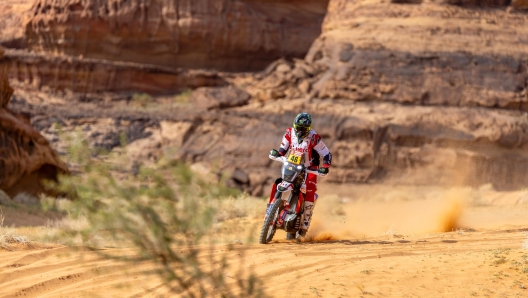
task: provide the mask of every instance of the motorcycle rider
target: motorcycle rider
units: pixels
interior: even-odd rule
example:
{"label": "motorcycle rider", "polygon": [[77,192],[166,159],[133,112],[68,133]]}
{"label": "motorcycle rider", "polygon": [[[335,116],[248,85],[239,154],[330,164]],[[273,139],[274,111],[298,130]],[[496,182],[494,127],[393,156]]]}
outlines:
{"label": "motorcycle rider", "polygon": [[[285,155],[289,150],[291,154],[295,152],[304,155],[304,165],[311,170],[316,170],[323,176],[328,174],[332,159],[331,153],[320,137],[312,128],[312,118],[310,114],[303,112],[297,115],[293,122],[293,127],[287,128],[278,151],[273,148],[270,152],[270,157],[276,158]],[[305,236],[310,225],[312,214],[317,196],[316,191],[317,176],[313,174],[308,173],[301,191],[305,188],[305,193],[304,214],[299,235],[303,237]],[[277,191],[277,185],[282,182],[282,178],[277,178],[273,184],[268,205],[272,202]],[[320,159],[321,155],[323,159],[323,166],[320,168]]]}

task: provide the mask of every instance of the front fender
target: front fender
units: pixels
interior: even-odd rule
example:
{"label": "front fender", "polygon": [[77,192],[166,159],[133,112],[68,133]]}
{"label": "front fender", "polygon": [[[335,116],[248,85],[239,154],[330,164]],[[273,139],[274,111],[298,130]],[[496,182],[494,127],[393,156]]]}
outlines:
{"label": "front fender", "polygon": [[277,191],[281,192],[285,192],[291,190],[293,190],[293,184],[289,182],[285,181],[283,181],[277,185]]}

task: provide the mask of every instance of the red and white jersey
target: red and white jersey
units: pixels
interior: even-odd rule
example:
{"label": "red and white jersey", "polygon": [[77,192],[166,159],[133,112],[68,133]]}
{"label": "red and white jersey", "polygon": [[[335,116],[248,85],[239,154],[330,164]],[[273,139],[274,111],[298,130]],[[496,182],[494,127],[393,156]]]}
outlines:
{"label": "red and white jersey", "polygon": [[305,137],[300,143],[294,132],[293,128],[289,127],[286,131],[283,137],[282,142],[280,146],[280,153],[285,153],[290,149],[290,154],[295,153],[304,155],[304,165],[307,167],[312,166],[314,161],[313,150],[315,150],[319,155],[321,159],[326,156],[330,156],[330,152],[326,145],[323,142],[320,136],[313,130],[311,130],[307,137]]}

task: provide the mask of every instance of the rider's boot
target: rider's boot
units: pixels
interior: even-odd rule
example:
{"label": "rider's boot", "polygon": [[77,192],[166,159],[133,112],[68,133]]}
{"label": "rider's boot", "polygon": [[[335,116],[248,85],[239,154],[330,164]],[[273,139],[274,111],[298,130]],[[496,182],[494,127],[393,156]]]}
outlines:
{"label": "rider's boot", "polygon": [[298,239],[302,237],[304,238],[305,237],[310,225],[311,220],[314,207],[315,207],[315,203],[313,202],[305,201],[304,204],[304,211],[303,218],[301,224],[301,228],[297,233],[296,238]]}

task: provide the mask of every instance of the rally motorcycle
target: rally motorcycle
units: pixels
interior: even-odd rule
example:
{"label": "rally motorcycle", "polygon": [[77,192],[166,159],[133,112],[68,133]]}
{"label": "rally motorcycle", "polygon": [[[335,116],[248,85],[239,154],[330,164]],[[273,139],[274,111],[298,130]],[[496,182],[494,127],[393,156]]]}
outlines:
{"label": "rally motorcycle", "polygon": [[[266,214],[258,243],[265,244],[272,240],[277,229],[281,229],[287,232],[287,240],[300,239],[300,233],[302,216],[304,211],[304,195],[300,195],[301,191],[304,194],[306,189],[304,183],[308,173],[320,176],[326,176],[316,171],[307,169],[304,165],[304,154],[292,151],[288,157],[283,156],[277,157],[269,156],[270,159],[283,163],[282,170],[282,181],[277,186],[277,191],[274,198],[267,208]],[[284,192],[291,191],[287,199],[283,199]]]}

